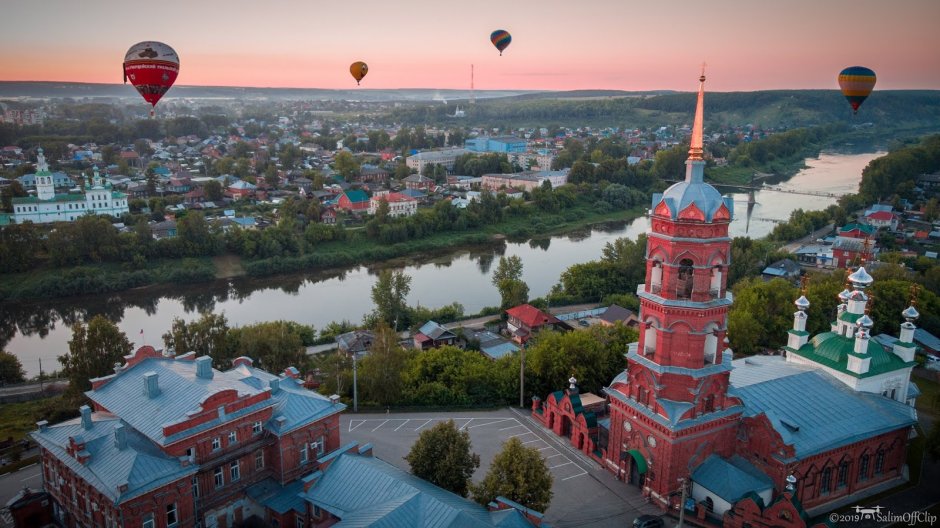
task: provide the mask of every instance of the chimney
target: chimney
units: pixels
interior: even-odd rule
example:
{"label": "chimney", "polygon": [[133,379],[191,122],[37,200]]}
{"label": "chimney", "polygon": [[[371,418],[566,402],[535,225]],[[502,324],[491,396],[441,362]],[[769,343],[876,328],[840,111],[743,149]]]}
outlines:
{"label": "chimney", "polygon": [[196,374],[197,378],[206,379],[213,379],[212,360],[210,356],[202,356],[197,358],[196,359]]}
{"label": "chimney", "polygon": [[144,393],[148,398],[153,399],[160,395],[160,390],[158,384],[158,373],[151,371],[143,374],[144,384]]}
{"label": "chimney", "polygon": [[48,421],[46,420],[41,420],[43,421],[36,422],[36,424],[39,430],[39,432],[46,432],[48,428]]}
{"label": "chimney", "polygon": [[280,389],[280,379],[278,378],[274,378],[269,381],[269,385],[271,392],[272,395],[278,393]]}
{"label": "chimney", "polygon": [[81,416],[81,423],[84,430],[90,430],[93,425],[91,414],[91,408],[87,405],[82,405],[79,409]]}
{"label": "chimney", "polygon": [[117,449],[122,450],[127,446],[126,430],[124,425],[120,423],[114,426],[114,444]]}

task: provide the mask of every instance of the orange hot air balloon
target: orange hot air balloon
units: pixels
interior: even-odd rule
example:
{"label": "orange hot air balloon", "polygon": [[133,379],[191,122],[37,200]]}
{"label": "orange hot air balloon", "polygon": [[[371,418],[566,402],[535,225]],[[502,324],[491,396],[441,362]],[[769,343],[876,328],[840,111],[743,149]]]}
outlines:
{"label": "orange hot air balloon", "polygon": [[150,116],[154,117],[154,107],[175,82],[179,72],[179,58],[175,50],[166,44],[159,42],[145,41],[136,44],[129,49],[125,56],[123,66],[124,82],[130,81],[144,99],[152,105]]}
{"label": "orange hot air balloon", "polygon": [[858,109],[872,91],[876,82],[876,76],[873,70],[866,67],[859,66],[847,67],[839,73],[838,80],[842,93],[851,105],[854,114],[857,114]]}
{"label": "orange hot air balloon", "polygon": [[350,65],[350,72],[353,77],[357,82],[359,86],[359,82],[365,77],[368,72],[368,68],[367,64],[361,61],[357,61]]}

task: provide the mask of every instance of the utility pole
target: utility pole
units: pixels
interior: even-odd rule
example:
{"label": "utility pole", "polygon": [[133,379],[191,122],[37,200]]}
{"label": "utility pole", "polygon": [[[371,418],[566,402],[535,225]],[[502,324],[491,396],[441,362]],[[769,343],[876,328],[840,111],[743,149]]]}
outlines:
{"label": "utility pole", "polygon": [[353,386],[354,398],[354,412],[358,412],[358,405],[357,382],[357,355],[354,351],[352,354],[353,360],[353,380],[354,388]]}
{"label": "utility pole", "polygon": [[44,391],[43,390],[43,377],[41,361],[41,356],[39,359],[39,374],[40,388],[40,392]]}
{"label": "utility pole", "polygon": [[677,528],[682,528],[683,526],[685,510],[685,504],[687,496],[687,488],[685,478],[678,478],[681,488],[681,493],[679,518]]}
{"label": "utility pole", "polygon": [[524,399],[524,378],[525,356],[525,346],[524,344],[520,350],[520,408],[525,408]]}

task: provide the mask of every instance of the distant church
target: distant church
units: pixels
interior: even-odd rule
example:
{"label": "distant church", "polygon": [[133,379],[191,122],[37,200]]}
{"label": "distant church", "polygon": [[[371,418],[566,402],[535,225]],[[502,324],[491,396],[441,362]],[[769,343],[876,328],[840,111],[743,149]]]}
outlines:
{"label": "distant church", "polygon": [[676,512],[684,495],[687,515],[733,527],[807,526],[811,517],[861,500],[907,481],[905,458],[917,419],[913,404],[919,390],[909,381],[916,350],[912,340],[918,313],[913,305],[903,312],[898,339],[886,347],[871,338],[866,289],[874,280],[862,267],[850,275],[830,331],[811,337],[806,330],[808,302],[804,294],[798,300],[784,356],[758,356],[735,360],[727,343],[727,316],[734,299],[726,287],[732,244],[727,232],[733,215],[733,201],[703,181],[703,105],[705,76],[701,77],[685,180],[653,196],[648,240],[646,281],[638,289],[641,322],[639,340],[628,348],[626,369],[606,387],[606,401],[590,394],[580,394],[572,378],[570,388],[533,401],[533,416],[624,481],[640,488],[653,504]]}
{"label": "distant church", "polygon": [[83,192],[56,193],[52,174],[45,159],[42,148],[39,148],[35,178],[36,192],[35,196],[13,198],[12,203],[13,207],[12,222],[19,224],[28,221],[35,223],[48,223],[61,221],[70,222],[85,214],[109,215],[117,217],[129,211],[127,195],[111,189],[111,184],[104,181],[95,168],[91,186]]}

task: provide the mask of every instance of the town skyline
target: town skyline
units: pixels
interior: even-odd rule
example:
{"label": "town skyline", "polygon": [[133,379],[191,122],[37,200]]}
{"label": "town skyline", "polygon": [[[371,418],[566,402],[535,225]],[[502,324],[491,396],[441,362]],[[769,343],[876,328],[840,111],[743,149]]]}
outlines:
{"label": "town skyline", "polygon": [[[940,38],[930,25],[940,17],[940,3],[924,0],[906,0],[899,3],[831,1],[818,6],[808,0],[797,0],[776,6],[729,0],[703,7],[686,2],[654,10],[612,1],[598,1],[575,13],[564,2],[516,3],[483,2],[466,11],[424,0],[411,0],[392,12],[374,0],[348,5],[311,5],[285,1],[236,9],[216,1],[190,5],[174,0],[163,1],[159,9],[131,15],[112,1],[90,1],[69,18],[43,19],[28,2],[6,7],[11,20],[32,20],[9,27],[0,37],[4,53],[0,60],[0,80],[121,83],[120,63],[129,46],[146,39],[166,42],[178,52],[182,64],[177,86],[223,86],[356,89],[348,64],[362,59],[370,68],[359,89],[470,88],[470,64],[474,64],[476,90],[691,90],[690,73],[707,63],[711,91],[746,91],[776,89],[838,89],[836,78],[842,68],[854,65],[870,66],[878,76],[877,89],[940,89]],[[489,41],[490,31],[505,28],[514,38],[502,57]],[[43,12],[67,12],[69,8],[60,0],[45,1]]]}

